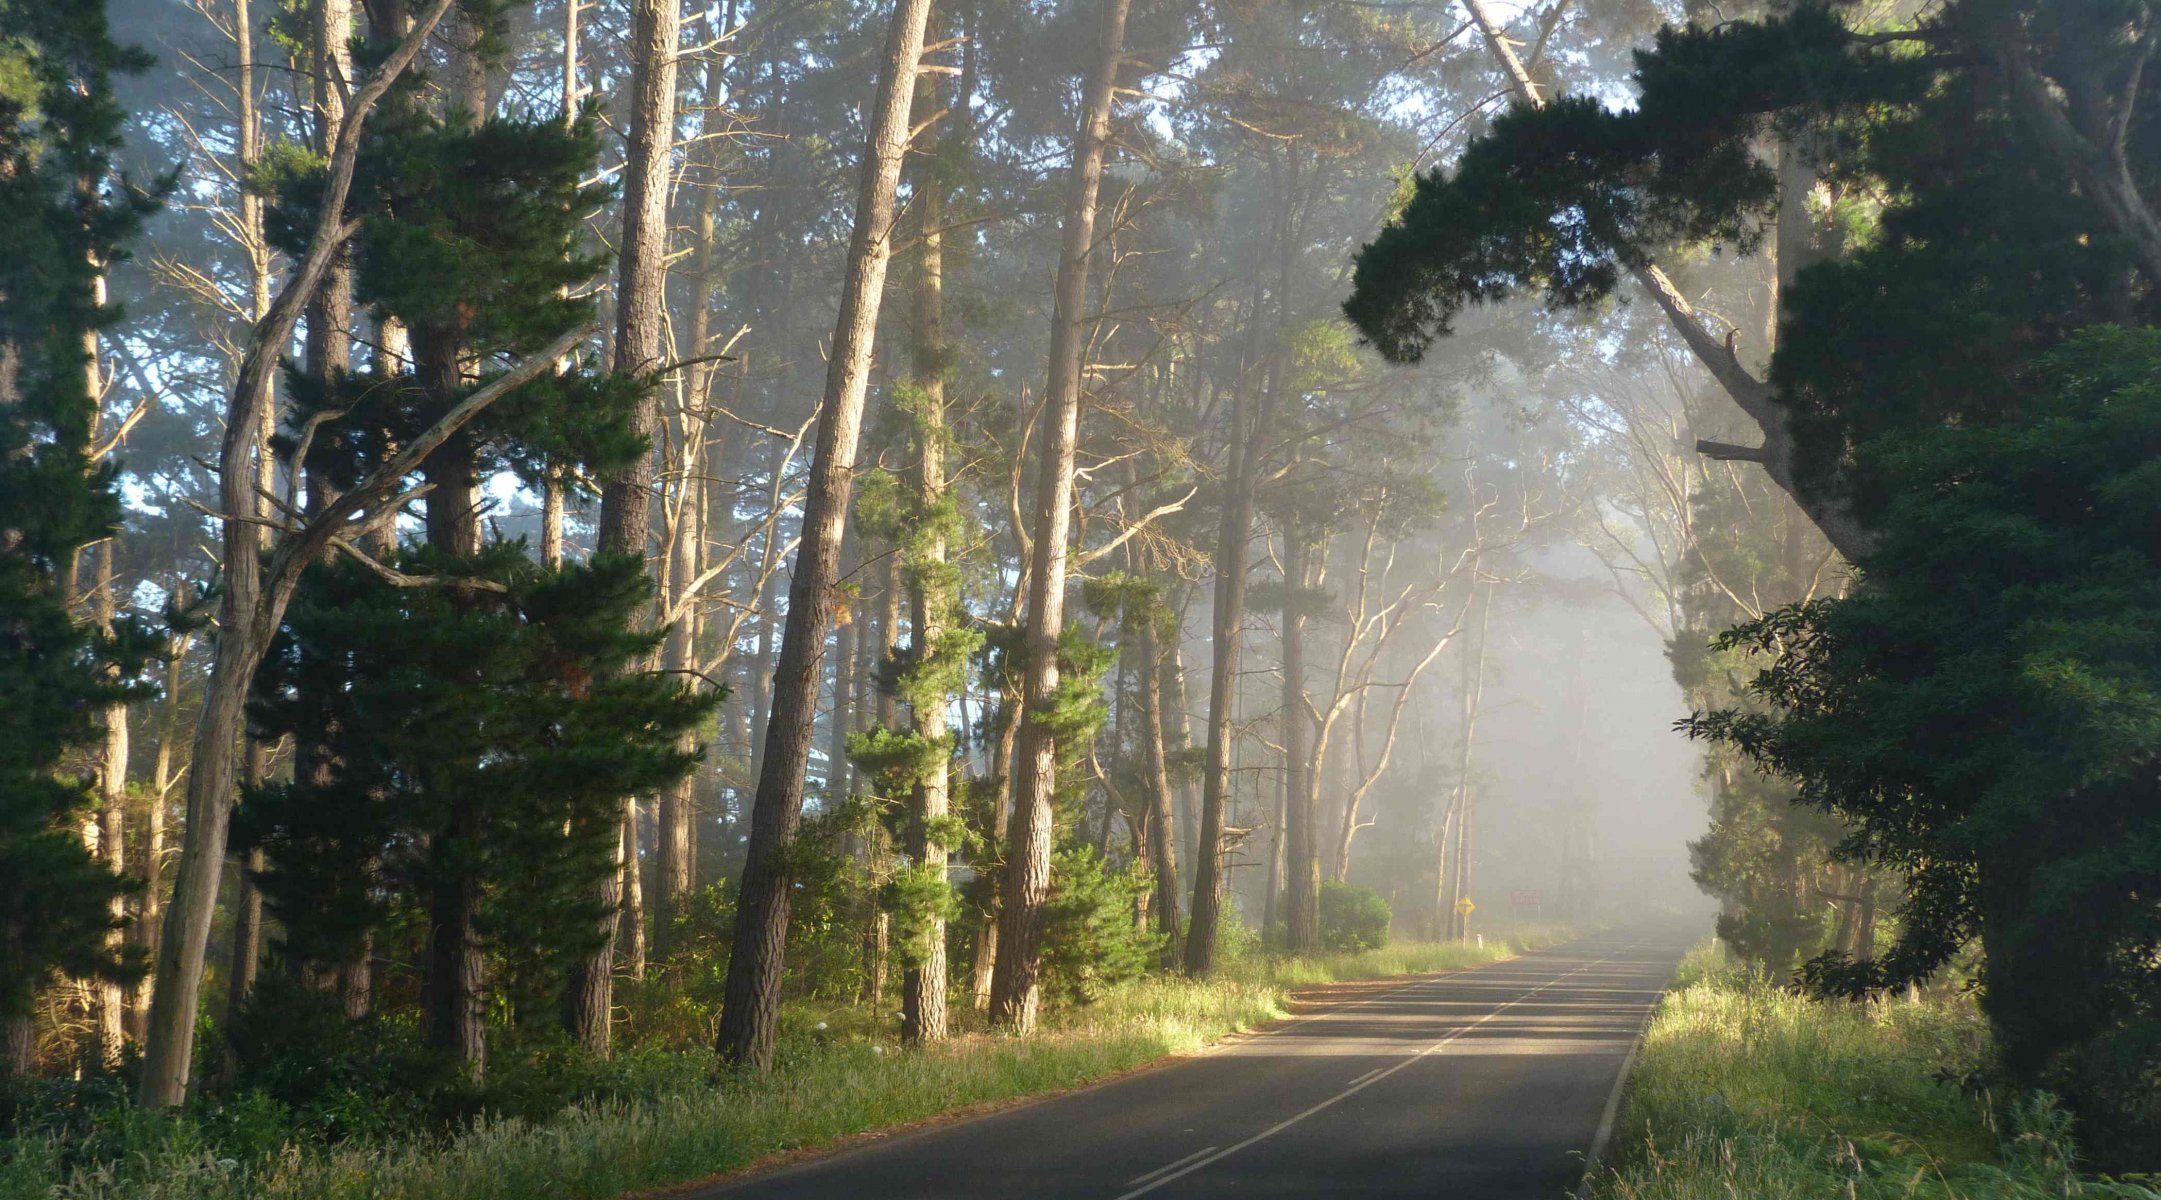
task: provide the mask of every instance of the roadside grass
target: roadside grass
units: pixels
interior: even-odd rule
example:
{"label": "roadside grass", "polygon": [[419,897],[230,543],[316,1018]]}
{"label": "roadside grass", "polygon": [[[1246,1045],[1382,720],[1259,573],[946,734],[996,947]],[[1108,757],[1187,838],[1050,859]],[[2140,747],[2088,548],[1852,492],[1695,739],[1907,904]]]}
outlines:
{"label": "roadside grass", "polygon": [[2079,1174],[2068,1120],[2047,1096],[2006,1097],[1961,1085],[1980,1076],[1988,1051],[1985,1025],[1967,997],[1843,1004],[1811,1000],[1736,970],[1709,943],[1689,956],[1649,1026],[1616,1134],[1613,1163],[1590,1180],[1590,1200],[1821,1200],[2038,1200],[2161,1199],[2145,1186],[2088,1179]]}
{"label": "roadside grass", "polygon": [[770,1156],[967,1108],[1080,1086],[1284,1016],[1289,988],[1480,965],[1563,940],[1561,929],[1541,928],[1486,938],[1486,944],[1413,944],[1300,960],[1243,955],[1206,982],[1159,974],[1117,989],[1093,1005],[1051,1013],[1036,1037],[970,1033],[924,1051],[900,1051],[874,1026],[836,1020],[820,1027],[813,1012],[795,1012],[786,1023],[780,1068],[763,1079],[729,1072],[708,1056],[687,1053],[654,1076],[670,1082],[652,1095],[575,1106],[543,1121],[487,1120],[440,1138],[282,1148],[245,1158],[232,1157],[191,1118],[125,1110],[110,1140],[122,1151],[92,1165],[69,1165],[66,1146],[28,1138],[0,1148],[0,1200],[596,1200],[665,1188],[746,1167]]}

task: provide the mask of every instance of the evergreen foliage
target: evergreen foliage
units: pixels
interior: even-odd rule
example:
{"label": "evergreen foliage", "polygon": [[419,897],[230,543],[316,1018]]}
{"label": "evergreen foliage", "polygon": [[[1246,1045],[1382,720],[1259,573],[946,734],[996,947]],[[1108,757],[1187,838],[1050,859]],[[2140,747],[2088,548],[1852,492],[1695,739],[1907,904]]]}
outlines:
{"label": "evergreen foliage", "polygon": [[[291,736],[320,756],[317,768],[251,796],[241,810],[271,865],[259,883],[281,924],[294,963],[347,963],[450,870],[484,880],[481,929],[499,964],[500,991],[522,1024],[552,1021],[551,999],[570,961],[590,951],[599,937],[592,883],[615,868],[621,795],[649,792],[690,769],[695,758],[675,750],[673,738],[696,724],[712,706],[670,677],[627,669],[651,651],[659,637],[631,627],[652,592],[636,558],[608,556],[553,571],[530,560],[522,541],[489,546],[455,585],[398,588],[351,561],[316,566],[259,678],[254,723],[261,737]],[[415,547],[399,559],[400,568],[427,574],[445,566],[433,551]],[[448,818],[463,802],[479,812],[477,827],[452,831]]]}
{"label": "evergreen foliage", "polygon": [[1898,497],[1886,514],[1886,545],[1852,598],[1788,608],[1724,637],[1770,656],[1752,686],[1771,712],[1715,712],[1694,719],[1693,733],[1734,743],[1768,768],[1801,782],[1801,802],[1838,815],[1854,829],[1846,851],[1895,866],[1908,883],[1906,914],[1895,946],[1872,964],[1817,958],[1804,973],[1820,989],[1856,993],[1927,977],[1975,938],[1984,950],[1982,1001],[2013,1073],[2053,1084],[2077,1104],[2093,1152],[2116,1163],[2152,1162],[2161,1151],[2161,1112],[2151,1102],[2161,1071],[2161,977],[2150,949],[2161,936],[2161,827],[2151,749],[2161,731],[2161,634],[2153,615],[2161,581],[2151,519],[2161,447],[2161,333],[2099,329],[2081,335],[2035,367],[2031,418],[1982,429],[1935,430],[1898,439],[1879,454]]}
{"label": "evergreen foliage", "polygon": [[1053,852],[1050,899],[1044,911],[1043,973],[1046,990],[1068,1004],[1087,1004],[1099,998],[1106,989],[1140,976],[1160,960],[1164,938],[1135,919],[1153,884],[1142,864],[1122,868],[1106,862],[1092,846],[1070,845]]}
{"label": "evergreen foliage", "polygon": [[0,1023],[27,1020],[37,992],[55,970],[84,979],[125,979],[140,972],[138,961],[110,947],[111,901],[131,885],[85,849],[80,820],[93,801],[73,756],[95,740],[98,711],[124,700],[147,647],[140,630],[125,627],[107,637],[80,623],[74,606],[79,555],[116,531],[120,517],[115,463],[90,459],[99,398],[89,391],[87,341],[119,315],[97,301],[93,285],[156,202],[115,173],[124,114],[113,97],[113,77],[147,61],[112,42],[102,2],[67,0],[58,3],[0,3],[0,210],[10,215],[10,247],[0,258],[0,729],[0,945]]}

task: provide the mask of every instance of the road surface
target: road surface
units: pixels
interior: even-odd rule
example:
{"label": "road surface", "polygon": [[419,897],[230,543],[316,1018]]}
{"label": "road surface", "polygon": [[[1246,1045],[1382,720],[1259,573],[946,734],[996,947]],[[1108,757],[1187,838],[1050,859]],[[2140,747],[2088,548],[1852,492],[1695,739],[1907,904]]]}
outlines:
{"label": "road surface", "polygon": [[897,1136],[694,1193],[697,1200],[1186,1200],[1238,1197],[1442,1197],[1448,1200],[1560,1200],[1573,1188],[1614,1098],[1630,1047],[1678,960],[1701,931],[1663,926],[1606,933],[1501,963],[1387,988],[1174,1065],[1014,1109]]}

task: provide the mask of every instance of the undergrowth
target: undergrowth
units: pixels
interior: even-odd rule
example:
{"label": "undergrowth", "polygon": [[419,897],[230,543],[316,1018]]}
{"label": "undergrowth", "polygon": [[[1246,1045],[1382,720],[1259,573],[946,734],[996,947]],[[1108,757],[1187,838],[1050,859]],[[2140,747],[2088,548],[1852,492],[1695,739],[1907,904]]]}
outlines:
{"label": "undergrowth", "polygon": [[1966,995],[1839,1004],[1812,999],[1729,966],[1714,945],[1692,952],[1649,1026],[1630,1087],[1612,1166],[1591,1181],[1592,1200],[1820,1200],[2042,1200],[2161,1200],[2161,1194],[2135,1183],[2091,1179],[2080,1173],[2069,1117],[2045,1094],[2009,1095],[1988,1088],[1986,1025]]}

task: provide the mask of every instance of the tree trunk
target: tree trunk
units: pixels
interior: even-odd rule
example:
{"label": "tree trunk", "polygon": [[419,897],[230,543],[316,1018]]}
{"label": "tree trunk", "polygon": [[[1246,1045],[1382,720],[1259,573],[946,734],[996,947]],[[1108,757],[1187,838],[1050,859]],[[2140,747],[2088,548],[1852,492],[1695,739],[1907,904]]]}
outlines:
{"label": "tree trunk", "polygon": [[800,816],[827,635],[830,628],[837,560],[851,494],[877,317],[890,256],[897,184],[909,135],[909,109],[921,53],[930,0],[899,0],[891,21],[863,163],[857,206],[804,504],[802,534],[790,587],[786,631],[774,674],[773,711],[765,733],[717,1045],[723,1057],[765,1072],[773,1062],[793,874],[788,859]]}
{"label": "tree trunk", "polygon": [[[843,612],[836,620],[834,656],[832,671],[832,701],[828,726],[826,791],[829,803],[840,803],[852,794],[852,769],[847,750],[848,735],[852,730],[859,617]],[[851,572],[847,561],[853,552],[844,545],[841,572],[844,577]]]}
{"label": "tree trunk", "polygon": [[1469,913],[1464,910],[1469,896],[1474,791],[1471,778],[1474,762],[1473,752],[1477,718],[1483,689],[1486,654],[1486,629],[1490,619],[1492,596],[1490,588],[1486,592],[1476,650],[1466,647],[1462,676],[1462,740],[1456,808],[1456,841],[1451,889],[1450,938],[1461,940],[1469,937]]}
{"label": "tree trunk", "polygon": [[[345,110],[345,88],[350,88],[353,76],[349,45],[354,32],[351,0],[312,0],[310,7],[311,96],[316,126],[315,150],[327,156]],[[326,269],[322,285],[306,312],[306,363],[309,374],[322,379],[349,369],[351,360],[350,322],[352,318],[351,267],[342,254]]]}
{"label": "tree trunk", "polygon": [[[997,731],[991,739],[991,775],[994,785],[989,843],[986,857],[995,862],[1005,853],[1009,838],[1013,794],[1012,773],[1020,716],[1019,696],[1008,693],[1001,698],[997,720]],[[987,1012],[999,942],[999,899],[995,885],[987,898],[989,907],[977,931],[971,977],[971,1002],[976,1009]]]}
{"label": "tree trunk", "polygon": [[[164,907],[163,866],[165,846],[167,797],[176,782],[173,747],[179,732],[179,708],[186,650],[192,639],[183,634],[169,639],[164,695],[160,709],[156,751],[146,808],[139,908],[131,933],[139,946],[154,955],[159,945]],[[146,974],[129,992],[128,1034],[139,1041],[145,1038],[156,979],[155,974]]]}
{"label": "tree trunk", "polygon": [[991,1023],[1025,1033],[1033,1028],[1038,1004],[1042,908],[1049,896],[1057,748],[1046,718],[1058,685],[1057,643],[1064,628],[1064,604],[1081,394],[1087,291],[1097,203],[1129,0],[1104,0],[1096,57],[1087,85],[1069,176],[1053,314],[1026,630],[1024,710],[1016,756],[1016,795],[1013,829],[1005,861],[999,954],[993,969]]}
{"label": "tree trunk", "polygon": [[[1191,744],[1191,729],[1181,647],[1177,639],[1178,628],[1173,629],[1174,638],[1162,660],[1163,733],[1167,756],[1185,751]],[[1178,841],[1190,859],[1198,838],[1198,806],[1189,775],[1176,785],[1180,831]],[[1184,615],[1181,610],[1177,615],[1181,629]]]}
{"label": "tree trunk", "polygon": [[[930,673],[916,681],[911,700],[912,732],[940,750],[912,792],[908,850],[918,870],[943,880],[947,874],[948,851],[942,826],[949,816],[951,763],[948,700],[939,672],[940,642],[948,637],[956,601],[954,581],[948,578],[946,534],[934,521],[914,551],[908,577],[915,670]],[[921,512],[934,513],[942,506],[946,494],[945,357],[942,234],[944,203],[942,184],[932,183],[920,192],[922,234],[914,309],[915,407],[918,501]],[[947,981],[946,922],[942,914],[932,914],[911,950],[903,979],[902,1039],[913,1044],[941,1041],[947,1036]],[[927,114],[939,100],[935,89],[924,88],[918,105]]]}
{"label": "tree trunk", "polygon": [[1151,905],[1157,931],[1165,936],[1164,966],[1175,963],[1181,929],[1178,868],[1174,829],[1172,790],[1168,773],[1162,695],[1162,653],[1158,643],[1156,623],[1152,613],[1139,630],[1138,713],[1141,742],[1141,773],[1148,806],[1146,854],[1154,877],[1154,898]]}
{"label": "tree trunk", "polygon": [[1435,853],[1435,889],[1431,936],[1436,940],[1446,940],[1452,935],[1454,897],[1450,890],[1454,876],[1450,866],[1452,845],[1451,840],[1456,809],[1456,796],[1452,794],[1443,808],[1438,825]]}
{"label": "tree trunk", "polygon": [[[883,682],[889,677],[899,640],[905,590],[899,546],[893,545],[884,554],[876,632],[866,659],[865,681],[873,697],[876,727],[894,729],[899,721],[897,696]],[[863,954],[864,976],[863,1000],[874,1009],[883,1002],[889,981],[891,916],[882,905],[873,902],[864,931]],[[883,821],[871,823],[865,836],[865,865],[871,890],[876,895],[890,879],[892,841]]]}
{"label": "tree trunk", "polygon": [[[121,703],[107,706],[100,715],[103,735],[98,773],[97,856],[117,877],[129,874],[124,839],[130,749],[127,704]],[[125,990],[117,981],[101,980],[96,985],[97,1040],[101,1062],[110,1067],[118,1064],[123,1056],[127,1010]],[[115,618],[115,534],[99,546],[93,610],[102,633],[111,635]],[[116,893],[109,904],[113,925],[106,938],[110,951],[117,956],[125,945],[126,896]],[[88,367],[94,376],[99,369],[94,354]]]}
{"label": "tree trunk", "polygon": [[755,642],[755,661],[750,671],[751,697],[747,735],[750,748],[749,766],[752,779],[762,778],[765,744],[771,720],[776,641],[774,637],[778,605],[769,580],[759,584],[760,609],[758,633]]}
{"label": "tree trunk", "polygon": [[[675,616],[667,629],[662,658],[663,670],[682,678],[695,678],[699,618],[691,587],[704,567],[702,514],[696,491],[700,471],[693,443],[687,437],[682,451],[666,598],[667,610]],[[698,779],[694,770],[661,791],[656,809],[657,902],[654,906],[656,940],[664,940],[677,912],[692,890]],[[700,746],[696,730],[684,733],[676,749],[694,755]]]}
{"label": "tree trunk", "polygon": [[37,1051],[38,1047],[37,1026],[34,1018],[28,1016],[0,1018],[0,1095],[12,1090],[6,1086],[14,1080],[29,1078],[35,1073],[38,1064]]}
{"label": "tree trunk", "polygon": [[[1233,784],[1233,713],[1246,604],[1255,467],[1250,461],[1258,451],[1260,431],[1268,426],[1271,405],[1264,401],[1250,436],[1242,421],[1246,404],[1242,381],[1232,400],[1229,474],[1230,486],[1220,519],[1211,620],[1211,679],[1199,824],[1194,853],[1194,887],[1183,964],[1188,975],[1203,976],[1211,971],[1223,889],[1223,837]],[[1259,320],[1257,303],[1251,320]]]}
{"label": "tree trunk", "polygon": [[1281,703],[1285,762],[1286,946],[1291,955],[1313,955],[1320,949],[1319,902],[1321,878],[1318,827],[1320,816],[1311,760],[1304,669],[1304,614],[1300,605],[1311,552],[1308,532],[1300,521],[1292,520],[1285,525],[1285,610],[1282,628],[1283,689]]}
{"label": "tree trunk", "polygon": [[[623,187],[623,230],[616,290],[615,372],[628,376],[650,376],[661,369],[666,323],[667,222],[680,26],[680,0],[634,0],[631,39],[631,97]],[[595,883],[595,900],[609,903],[608,914],[601,922],[601,946],[572,967],[563,1008],[570,1033],[586,1051],[605,1056],[611,1051],[610,1024],[619,909],[627,889],[624,880],[613,871]],[[599,553],[645,556],[649,539],[655,447],[650,447],[604,481],[597,542]],[[632,413],[632,432],[650,441],[658,430],[658,389],[643,396]]]}

